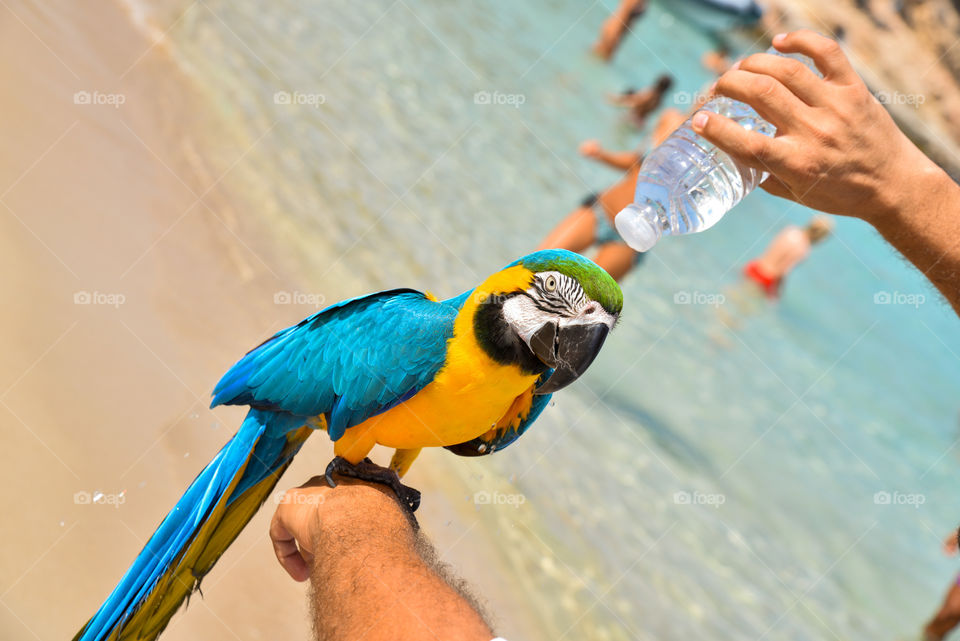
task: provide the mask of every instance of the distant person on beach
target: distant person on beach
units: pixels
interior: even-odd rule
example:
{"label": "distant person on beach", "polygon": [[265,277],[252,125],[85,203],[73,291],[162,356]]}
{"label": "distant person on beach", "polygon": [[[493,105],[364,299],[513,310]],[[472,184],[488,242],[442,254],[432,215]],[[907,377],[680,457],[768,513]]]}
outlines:
{"label": "distant person on beach", "polygon": [[756,285],[768,298],[774,299],[778,298],[785,278],[792,270],[809,256],[811,247],[819,243],[829,235],[833,226],[830,220],[823,216],[815,216],[805,228],[792,225],[785,228],[778,233],[762,255],[748,262],[742,272],[749,283]]}
{"label": "distant person on beach", "polygon": [[879,19],[873,12],[870,0],[855,0],[855,6],[871,20],[876,27],[884,29],[889,29],[889,26]]}
{"label": "distant person on beach", "polygon": [[639,166],[643,156],[639,151],[614,152],[603,149],[596,140],[588,140],[581,144],[580,152],[583,156],[594,159],[612,168],[626,172],[620,181],[603,191],[589,194],[580,205],[550,232],[539,245],[538,249],[558,248],[582,253],[595,246],[596,250],[593,260],[619,282],[636,266],[642,261],[644,255],[633,250],[622,240],[613,225],[614,218],[619,211],[632,201]]}
{"label": "distant person on beach", "polygon": [[660,107],[664,97],[673,85],[673,79],[668,73],[660,76],[652,86],[642,90],[628,89],[622,93],[609,95],[608,99],[611,104],[629,109],[631,122],[638,128],[642,128],[650,114]]}
{"label": "distant person on beach", "polygon": [[490,641],[494,635],[462,581],[438,560],[436,551],[420,532],[410,512],[402,506],[388,487],[340,477],[336,488],[330,488],[323,476],[316,476],[302,486],[287,491],[272,519],[269,532],[279,563],[295,581],[311,581],[309,599],[314,637],[326,641],[419,641],[438,638],[447,641]]}
{"label": "distant person on beach", "polygon": [[[588,194],[576,209],[555,227],[539,245],[539,249],[558,248],[582,253],[594,247],[598,250],[592,259],[619,282],[635,267],[641,263],[645,255],[634,251],[621,239],[613,224],[615,215],[633,201],[636,181],[643,155],[640,151],[627,151],[617,152],[606,150],[595,140],[587,140],[580,144],[579,152],[585,157],[596,160],[614,169],[625,172],[621,180],[602,192]],[[660,144],[685,118],[679,111],[669,110],[659,119],[652,136],[653,144]]]}
{"label": "distant person on beach", "polygon": [[704,68],[720,76],[727,71],[732,64],[730,57],[730,49],[724,45],[722,45],[715,50],[707,52],[702,56],[701,61]]}
{"label": "distant person on beach", "polygon": [[[924,627],[924,641],[941,641],[955,628],[960,624],[960,575],[950,585],[939,611]],[[958,554],[958,532],[955,530],[950,532],[944,540],[942,546],[943,552],[946,556],[953,557]]]}
{"label": "distant person on beach", "polygon": [[[771,302],[779,299],[785,279],[797,266],[808,258],[811,248],[828,237],[833,227],[832,221],[825,216],[819,215],[813,217],[805,227],[789,225],[779,232],[760,256],[747,262],[742,272],[743,279],[725,290],[724,297],[727,304],[717,307],[717,315],[726,328],[732,330],[739,327],[748,317],[761,313],[765,308],[764,299]],[[711,340],[728,348],[731,344],[724,333],[711,333]]]}
{"label": "distant person on beach", "polygon": [[770,193],[828,213],[857,217],[871,224],[890,243],[908,259],[940,290],[958,313],[960,307],[960,186],[908,139],[854,71],[839,45],[833,40],[806,30],[774,36],[772,45],[782,53],[800,53],[811,57],[824,77],[820,78],[796,59],[761,53],[746,58],[718,79],[715,92],[748,103],[778,129],[774,139],[746,129],[720,114],[700,110],[692,118],[692,128],[740,162],[771,174],[761,186]]}
{"label": "distant person on beach", "polygon": [[[621,239],[613,224],[616,214],[633,201],[636,182],[643,155],[640,151],[625,151],[617,152],[604,149],[597,140],[587,140],[580,144],[579,151],[582,156],[596,160],[614,169],[625,172],[622,179],[604,191],[589,194],[578,207],[556,226],[540,244],[538,248],[559,248],[582,253],[593,247],[598,248],[593,260],[619,282],[634,268],[644,260],[645,254],[634,251]],[[686,116],[677,109],[669,108],[662,113],[651,134],[651,140],[654,146],[659,144],[686,120]]]}
{"label": "distant person on beach", "polygon": [[634,20],[643,15],[647,7],[647,0],[621,0],[620,4],[608,18],[602,24],[598,38],[592,48],[593,52],[605,61],[611,60]]}

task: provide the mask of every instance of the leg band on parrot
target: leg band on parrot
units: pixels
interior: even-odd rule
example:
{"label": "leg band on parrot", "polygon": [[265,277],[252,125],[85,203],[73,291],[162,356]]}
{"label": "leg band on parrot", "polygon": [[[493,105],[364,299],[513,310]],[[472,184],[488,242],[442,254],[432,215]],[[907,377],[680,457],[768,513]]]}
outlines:
{"label": "leg band on parrot", "polygon": [[393,489],[402,505],[406,506],[411,512],[415,512],[419,506],[422,494],[417,490],[401,483],[399,477],[393,470],[376,465],[367,459],[355,465],[337,455],[328,465],[325,472],[325,477],[330,487],[336,487],[336,483],[333,478],[333,474],[338,474],[370,482],[386,485]]}

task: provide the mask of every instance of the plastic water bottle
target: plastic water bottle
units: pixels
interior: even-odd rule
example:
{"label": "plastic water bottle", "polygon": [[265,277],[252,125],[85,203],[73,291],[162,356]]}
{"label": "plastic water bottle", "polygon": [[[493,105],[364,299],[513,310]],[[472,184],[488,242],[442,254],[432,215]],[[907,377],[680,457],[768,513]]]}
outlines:
{"label": "plastic water bottle", "polygon": [[[692,131],[692,117],[646,156],[640,168],[633,202],[616,215],[615,225],[622,238],[636,251],[648,251],[665,235],[675,235],[699,232],[711,227],[767,177],[767,173],[739,164],[726,153]],[[720,96],[709,101],[701,108],[726,116],[747,129],[772,137],[776,132],[775,127],[761,118],[753,108],[743,102]],[[820,76],[811,58],[797,54],[783,54],[771,48],[768,53],[798,59]]]}

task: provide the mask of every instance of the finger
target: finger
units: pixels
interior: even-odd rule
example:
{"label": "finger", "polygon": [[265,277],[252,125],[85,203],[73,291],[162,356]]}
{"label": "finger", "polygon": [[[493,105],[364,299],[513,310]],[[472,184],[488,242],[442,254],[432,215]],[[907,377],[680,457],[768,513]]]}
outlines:
{"label": "finger", "polygon": [[712,112],[702,110],[694,116],[691,122],[693,129],[742,164],[776,174],[783,166],[783,159],[777,141],[762,134],[747,130],[728,118]]}
{"label": "finger", "polygon": [[755,109],[760,116],[772,124],[779,130],[789,130],[790,125],[801,121],[801,111],[810,108],[772,76],[737,69],[727,72],[717,81],[717,93],[747,103]]}
{"label": "finger", "polygon": [[785,53],[800,53],[813,59],[817,67],[825,77],[848,81],[858,78],[849,61],[839,45],[836,41],[809,30],[801,30],[789,33],[776,35],[773,39],[773,45],[779,51]]}
{"label": "finger", "polygon": [[821,106],[829,100],[825,95],[825,84],[816,74],[800,61],[790,58],[764,53],[752,55],[741,61],[738,68],[745,71],[772,77],[803,102],[811,106]]}
{"label": "finger", "polygon": [[310,567],[301,554],[295,538],[282,522],[281,513],[282,505],[273,516],[269,532],[276,557],[281,565],[293,579],[299,582],[306,581],[310,576]]}

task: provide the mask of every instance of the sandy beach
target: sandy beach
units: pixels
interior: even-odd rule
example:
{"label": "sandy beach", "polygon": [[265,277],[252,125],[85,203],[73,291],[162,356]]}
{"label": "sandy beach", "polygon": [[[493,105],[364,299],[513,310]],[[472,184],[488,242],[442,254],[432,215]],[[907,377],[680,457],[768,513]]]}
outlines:
{"label": "sandy beach", "polygon": [[[232,432],[240,411],[208,412],[207,392],[220,364],[229,364],[233,348],[277,328],[267,312],[276,281],[229,224],[214,180],[186,166],[178,149],[186,132],[167,128],[189,111],[189,100],[164,62],[162,42],[154,47],[135,31],[121,7],[108,4],[95,16],[65,1],[46,9],[21,6],[6,9],[3,23],[4,153],[0,157],[3,186],[3,298],[17,303],[3,317],[5,367],[2,412],[7,435],[2,462],[5,484],[22,490],[6,497],[5,509],[20,514],[28,528],[6,519],[2,627],[13,638],[69,638],[95,609],[188,482]],[[172,638],[226,638],[230,628],[262,626],[263,635],[305,639],[303,591],[269,563],[269,547],[261,520],[238,542],[222,576],[210,577],[209,599],[195,599],[188,624],[173,622],[168,633]],[[243,604],[253,584],[275,598],[271,617]],[[99,492],[114,499],[114,504],[82,504]],[[92,96],[89,104],[74,103],[77,91]],[[94,93],[115,98],[113,103],[95,104]]]}
{"label": "sandy beach", "polygon": [[[210,390],[222,372],[251,345],[316,310],[312,305],[275,304],[276,293],[320,286],[288,272],[273,236],[224,191],[226,181],[190,131],[218,126],[195,98],[194,89],[168,60],[165,43],[135,29],[124,6],[105,2],[95,14],[64,0],[43,8],[17,4],[0,10],[0,76],[4,90],[0,161],[0,254],[4,273],[0,294],[7,303],[0,318],[5,365],[0,378],[0,409],[6,437],[0,464],[4,486],[19,490],[3,494],[3,509],[19,517],[2,521],[0,628],[8,638],[69,638],[98,606],[180,493],[235,430],[245,411],[240,408],[207,409]],[[175,617],[163,638],[309,638],[304,587],[290,580],[275,561],[267,534],[269,502],[203,582],[204,595]],[[465,507],[444,497],[458,494],[456,478],[443,478],[446,494],[437,491],[444,464],[428,452],[410,477],[427,495],[421,518],[441,552],[486,594],[505,629],[519,639],[532,631],[507,604],[511,594],[498,581],[496,555]],[[310,441],[279,486],[290,487],[321,471],[333,452],[323,435]],[[245,148],[215,150],[232,166],[243,162]]]}

